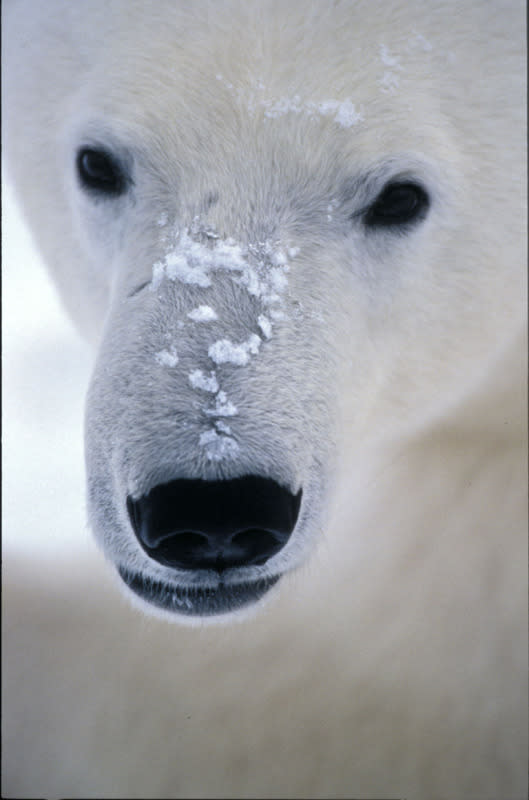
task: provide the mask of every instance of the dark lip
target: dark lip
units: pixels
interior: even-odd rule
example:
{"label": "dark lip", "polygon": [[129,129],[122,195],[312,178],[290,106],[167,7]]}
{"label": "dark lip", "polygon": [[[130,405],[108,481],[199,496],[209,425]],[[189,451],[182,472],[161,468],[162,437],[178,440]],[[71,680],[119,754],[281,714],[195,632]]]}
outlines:
{"label": "dark lip", "polygon": [[218,615],[233,612],[255,603],[279,581],[279,575],[263,578],[253,582],[226,584],[221,581],[217,586],[202,587],[196,586],[182,586],[154,580],[118,565],[119,575],[130,589],[145,601],[157,607],[180,615],[202,617]]}
{"label": "dark lip", "polygon": [[137,295],[151,283],[151,279],[143,282],[137,286],[132,290],[129,292],[128,297],[131,298]]}

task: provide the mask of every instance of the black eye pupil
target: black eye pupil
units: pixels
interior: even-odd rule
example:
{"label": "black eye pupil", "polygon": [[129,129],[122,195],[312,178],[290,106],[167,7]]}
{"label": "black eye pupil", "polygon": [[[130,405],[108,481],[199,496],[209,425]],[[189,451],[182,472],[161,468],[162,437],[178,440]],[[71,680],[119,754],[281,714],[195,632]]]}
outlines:
{"label": "black eye pupil", "polygon": [[114,195],[120,195],[125,189],[125,178],[120,166],[114,157],[106,151],[101,149],[84,148],[79,151],[77,158],[77,168],[80,180],[83,187],[101,194]]}
{"label": "black eye pupil", "polygon": [[397,226],[406,224],[424,217],[429,205],[429,199],[424,189],[416,183],[393,183],[386,187],[380,194],[368,211],[364,222],[370,227]]}

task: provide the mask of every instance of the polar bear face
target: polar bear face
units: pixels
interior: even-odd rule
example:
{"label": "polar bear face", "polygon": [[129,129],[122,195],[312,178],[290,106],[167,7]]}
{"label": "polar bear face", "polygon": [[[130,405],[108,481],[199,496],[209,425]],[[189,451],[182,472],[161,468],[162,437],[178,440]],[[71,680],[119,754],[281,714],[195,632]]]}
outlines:
{"label": "polar bear face", "polygon": [[[165,162],[142,169],[139,155],[108,135],[77,135],[75,199],[81,235],[94,243],[113,209],[126,231],[110,230],[107,258],[121,261],[88,400],[86,442],[92,522],[127,585],[145,601],[176,615],[222,617],[259,602],[284,574],[302,563],[325,529],[344,414],[340,398],[357,395],[355,413],[360,417],[376,380],[377,358],[369,343],[373,315],[367,298],[378,289],[385,301],[397,289],[391,267],[400,248],[401,256],[421,238],[440,197],[428,160],[404,155],[343,173],[331,166],[339,154],[322,153],[322,165],[311,169],[292,144],[292,136],[328,140],[336,120],[307,103],[307,119],[291,120],[289,113],[268,117],[265,111],[241,111],[239,146],[225,152],[234,120],[228,113],[228,130],[217,130],[221,151],[212,136],[197,173],[186,166],[165,191],[160,181]],[[351,342],[364,343],[351,364]],[[383,253],[387,257],[385,277],[379,273]],[[233,98],[220,82],[225,104]],[[168,160],[179,163],[176,146]]]}
{"label": "polar bear face", "polygon": [[[256,605],[288,573],[305,561],[325,529],[336,496],[351,491],[346,463],[383,437],[407,434],[438,415],[477,379],[500,346],[497,329],[487,324],[492,309],[506,321],[501,337],[511,336],[509,313],[520,286],[508,278],[518,236],[505,246],[505,227],[518,225],[497,212],[510,187],[506,178],[514,153],[501,153],[492,164],[487,149],[501,137],[501,119],[487,125],[467,112],[468,98],[458,82],[467,64],[482,54],[473,30],[472,12],[462,23],[464,46],[455,54],[435,29],[393,28],[384,5],[361,26],[355,25],[356,3],[307,15],[305,4],[272,8],[219,4],[212,21],[201,2],[187,13],[172,3],[158,3],[155,13],[140,3],[114,4],[103,15],[96,4],[88,21],[80,10],[62,9],[71,19],[45,23],[69,68],[57,78],[41,42],[32,43],[40,68],[22,77],[38,107],[31,112],[44,134],[41,155],[19,160],[14,136],[11,146],[18,184],[26,187],[28,210],[71,313],[98,344],[98,356],[87,400],[86,435],[89,511],[95,535],[129,589],[144,604],[174,618],[224,618]],[[479,173],[465,154],[469,140],[486,167]],[[60,26],[86,34],[86,40],[64,43]],[[473,98],[478,105],[492,89],[476,78]],[[32,208],[31,187],[38,184],[40,200]],[[499,85],[493,91],[507,95],[514,90]]]}

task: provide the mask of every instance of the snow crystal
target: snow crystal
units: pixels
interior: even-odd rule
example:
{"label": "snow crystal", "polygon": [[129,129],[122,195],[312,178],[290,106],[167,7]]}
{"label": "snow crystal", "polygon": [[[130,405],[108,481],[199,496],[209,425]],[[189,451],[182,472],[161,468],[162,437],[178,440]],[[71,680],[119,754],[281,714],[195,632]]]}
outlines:
{"label": "snow crystal", "polygon": [[165,211],[158,217],[157,222],[158,227],[163,227],[167,225],[168,221],[168,215]]}
{"label": "snow crystal", "polygon": [[380,83],[383,91],[389,92],[399,87],[399,77],[394,73],[387,71],[385,71],[379,83]]}
{"label": "snow crystal", "polygon": [[217,420],[216,422],[215,420],[215,427],[217,431],[230,435],[232,431],[231,430],[230,426],[225,423],[225,422],[221,420]]}
{"label": "snow crystal", "polygon": [[392,55],[384,44],[380,44],[380,57],[384,66],[392,69],[385,70],[382,77],[379,82],[383,92],[391,92],[399,86],[399,77],[394,70],[402,70],[402,67],[399,62],[399,59]]}
{"label": "snow crystal", "polygon": [[203,248],[210,257],[207,261],[208,268],[221,268],[229,270],[237,270],[245,267],[245,262],[242,251],[241,246],[235,242],[235,240],[230,237],[224,240],[219,240],[215,245],[214,249]]}
{"label": "snow crystal", "polygon": [[235,440],[230,436],[219,434],[214,428],[202,433],[199,439],[199,444],[205,448],[208,460],[213,461],[219,461],[236,457],[240,450],[239,446]]}
{"label": "snow crystal", "polygon": [[341,102],[336,100],[323,101],[317,104],[310,104],[310,107],[314,105],[319,113],[325,116],[333,116],[334,121],[342,127],[351,127],[359,122],[363,121],[364,117],[362,113],[356,110],[355,105],[348,99]]}
{"label": "snow crystal", "polygon": [[[256,312],[256,322],[265,340],[272,336],[273,320],[284,319],[286,315],[278,309],[288,286],[289,259],[299,254],[299,247],[291,247],[285,250],[279,247],[279,242],[263,241],[247,244],[244,248],[231,238],[222,239],[215,231],[203,228],[197,216],[189,229],[173,232],[171,246],[167,248],[165,258],[153,264],[152,290],[157,289],[164,279],[176,280],[206,288],[212,285],[212,272],[225,271],[234,283],[243,287],[250,295],[258,300],[263,313]],[[219,339],[210,345],[207,352],[212,361],[218,364],[247,365],[252,355],[257,355],[263,340],[254,332],[246,341],[238,343],[226,338]],[[215,373],[211,372],[209,376],[200,370],[189,372],[189,381],[193,388],[213,393],[217,392],[219,388]],[[202,323],[219,319],[216,312],[210,305],[199,305],[187,313],[188,318],[195,322]],[[219,393],[213,409],[208,409],[207,413],[214,416],[232,416],[238,410]],[[177,361],[176,352],[166,351],[156,355],[160,363],[174,365]],[[180,319],[177,327],[182,328],[184,324]]]}
{"label": "snow crystal", "polygon": [[266,119],[276,119],[287,114],[303,114],[312,119],[317,115],[332,116],[335,122],[343,127],[350,127],[364,119],[363,114],[355,109],[354,105],[349,98],[342,100],[331,99],[322,101],[303,100],[298,94],[278,98],[266,97],[266,87],[260,78],[251,80],[249,86],[241,85],[236,88],[231,82],[227,81],[221,73],[217,73],[215,76],[240,104],[244,105],[252,115],[260,108],[264,109],[263,113]]}
{"label": "snow crystal", "polygon": [[208,392],[214,393],[218,392],[219,388],[215,372],[211,370],[209,378],[202,370],[198,369],[189,373],[189,382],[193,388],[199,389]]}
{"label": "snow crystal", "polygon": [[332,116],[335,122],[343,127],[349,127],[363,121],[364,117],[362,112],[356,110],[355,106],[349,98],[342,101],[334,99],[316,102],[310,101],[302,103],[298,95],[291,98],[282,98],[272,104],[269,104],[264,113],[265,117],[274,119],[288,113],[305,114],[311,119],[317,114],[324,116]]}
{"label": "snow crystal", "polygon": [[269,118],[276,118],[288,113],[300,113],[305,110],[303,105],[301,103],[299,95],[296,95],[291,98],[281,98],[267,107],[264,113],[265,116]]}
{"label": "snow crystal", "polygon": [[264,315],[260,315],[257,321],[260,328],[265,338],[269,339],[272,334],[272,324],[268,318]]}
{"label": "snow crystal", "polygon": [[183,283],[190,284],[194,284],[205,288],[211,286],[211,281],[208,275],[200,261],[194,261],[185,254],[181,254],[177,252],[172,252],[167,255],[165,261],[165,272],[167,277],[171,280],[179,280]]}
{"label": "snow crystal", "polygon": [[348,128],[364,120],[363,114],[355,109],[355,105],[348,100],[345,100],[338,108],[334,120],[343,127]]}
{"label": "snow crystal", "polygon": [[257,354],[262,340],[257,334],[252,334],[247,341],[240,344],[235,344],[227,339],[219,340],[209,347],[208,352],[209,357],[217,364],[228,363],[232,363],[242,367],[247,364],[251,355]]}
{"label": "snow crystal", "polygon": [[[288,284],[287,274],[290,268],[284,251],[269,241],[249,244],[244,248],[230,238],[223,240],[213,231],[207,231],[200,225],[200,221],[197,217],[190,228],[180,232],[176,231],[173,237],[174,241],[171,246],[167,248],[165,258],[156,262],[153,267],[151,290],[156,290],[165,278],[206,288],[212,285],[212,271],[227,271],[234,282],[245,287],[248,293],[260,300],[263,305],[278,304]],[[200,306],[187,314],[192,320],[204,322],[216,319],[216,312],[208,306]],[[300,248],[290,248],[289,255],[298,253]],[[209,241],[204,245],[204,237]]]}
{"label": "snow crystal", "polygon": [[157,289],[161,283],[164,277],[165,269],[163,262],[156,262],[153,266],[152,281],[150,286],[151,290]]}
{"label": "snow crystal", "polygon": [[[285,255],[282,250],[275,250],[269,242],[260,242],[248,246],[249,255],[255,264],[253,267],[249,265],[235,281],[245,287],[248,293],[260,299],[263,304],[268,305],[280,302],[280,294],[286,289],[288,282],[286,275],[290,268]],[[275,265],[272,269],[271,264]]]}
{"label": "snow crystal", "polygon": [[245,263],[240,246],[230,239],[223,241],[215,241],[215,235],[211,232],[197,231],[192,233],[202,233],[214,241],[214,246],[210,247],[191,237],[187,228],[178,235],[175,243],[167,252],[164,259],[155,263],[153,269],[152,289],[158,288],[164,276],[171,280],[178,280],[186,284],[194,284],[204,288],[211,286],[210,271],[215,269],[236,270],[244,270]]}
{"label": "snow crystal", "polygon": [[237,280],[237,282],[244,286],[248,292],[250,294],[258,298],[262,293],[263,288],[257,271],[251,267],[248,267],[241,276]]}
{"label": "snow crystal", "polygon": [[288,281],[285,274],[283,270],[276,268],[270,270],[270,283],[273,288],[277,292],[282,292],[287,287]]}
{"label": "snow crystal", "polygon": [[423,51],[427,52],[432,50],[433,48],[432,44],[420,33],[415,33],[413,38],[409,38],[409,45],[413,46],[416,45],[420,47]]}
{"label": "snow crystal", "polygon": [[286,266],[287,262],[286,256],[282,250],[277,250],[271,253],[271,259],[272,263],[276,266]]}
{"label": "snow crystal", "polygon": [[200,435],[199,443],[202,445],[206,445],[214,441],[218,438],[218,434],[214,429],[210,429]]}
{"label": "snow crystal", "polygon": [[215,406],[204,410],[207,416],[234,416],[238,414],[238,410],[236,406],[227,399],[227,394],[223,391],[219,391],[215,399]]}
{"label": "snow crystal", "polygon": [[400,68],[398,59],[390,54],[388,48],[384,44],[380,44],[380,54],[381,60],[384,65],[389,67]]}
{"label": "snow crystal", "polygon": [[204,305],[200,305],[187,314],[190,319],[196,322],[204,322],[213,321],[217,319],[218,317],[216,313],[210,306]]}
{"label": "snow crystal", "polygon": [[178,356],[175,348],[172,347],[168,350],[164,350],[160,351],[155,354],[155,358],[156,362],[162,366],[173,367],[178,364]]}

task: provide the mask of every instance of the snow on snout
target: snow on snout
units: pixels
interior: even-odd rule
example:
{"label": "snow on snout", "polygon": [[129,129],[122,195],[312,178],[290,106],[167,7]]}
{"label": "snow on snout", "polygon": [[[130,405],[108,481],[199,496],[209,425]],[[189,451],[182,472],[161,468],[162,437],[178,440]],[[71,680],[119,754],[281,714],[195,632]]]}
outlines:
{"label": "snow on snout", "polygon": [[205,448],[208,460],[217,462],[228,459],[231,459],[237,456],[240,450],[238,443],[232,437],[220,434],[214,429],[211,429],[202,433],[199,439],[199,444]]}
{"label": "snow on snout", "polygon": [[[234,282],[241,286],[252,296],[266,306],[279,304],[287,288],[289,267],[286,253],[274,243],[267,241],[256,242],[243,246],[231,238],[221,239],[218,234],[201,226],[198,217],[191,227],[162,236],[166,249],[165,256],[154,264],[150,289],[157,292],[164,279],[197,286],[205,289],[212,286],[213,275],[217,272],[228,273]],[[216,313],[210,306],[202,305],[189,312],[187,317],[196,322],[205,322],[217,319]],[[288,257],[294,257],[299,252],[298,248],[288,248]]]}
{"label": "snow on snout", "polygon": [[195,369],[189,375],[189,381],[192,387],[207,392],[216,393],[219,391],[219,387],[215,372],[211,370],[209,377],[200,369]]}
{"label": "snow on snout", "polygon": [[269,339],[272,334],[272,324],[270,320],[264,315],[259,315],[257,322],[265,338]]}
{"label": "snow on snout", "polygon": [[205,305],[201,305],[191,311],[187,314],[188,318],[195,322],[208,322],[213,321],[218,319],[218,316],[214,309],[209,306]]}
{"label": "snow on snout", "polygon": [[215,399],[215,404],[213,407],[204,409],[206,415],[214,417],[220,417],[233,416],[238,414],[238,409],[232,402],[228,400],[226,393],[223,391],[219,391]]}
{"label": "snow on snout", "polygon": [[231,363],[240,366],[246,365],[249,361],[251,355],[257,355],[262,341],[258,335],[252,334],[247,341],[240,344],[235,344],[227,339],[218,340],[209,347],[208,354],[213,361],[218,364]]}
{"label": "snow on snout", "polygon": [[218,269],[229,270],[242,270],[245,264],[240,247],[232,240],[216,240],[212,237],[214,244],[210,247],[190,235],[190,231],[186,229],[176,235],[175,245],[169,248],[164,258],[153,265],[153,277],[151,285],[151,290],[157,290],[164,277],[204,288],[211,286],[210,272]]}
{"label": "snow on snout", "polygon": [[[222,366],[227,365],[246,366],[252,357],[258,355],[263,341],[272,338],[274,322],[286,318],[282,308],[284,295],[288,287],[289,258],[294,258],[299,252],[299,248],[293,247],[282,250],[277,242],[261,241],[242,246],[230,238],[223,239],[214,231],[201,225],[199,217],[195,219],[191,227],[160,236],[166,251],[164,257],[153,265],[151,291],[158,291],[166,279],[207,290],[213,286],[214,275],[222,272],[255,300],[255,329],[260,330],[263,338],[253,331],[245,341],[234,342],[229,336],[229,319],[222,319],[227,335],[212,342],[204,353],[221,371],[210,370],[209,374],[201,369],[190,370],[187,381],[195,391],[214,395],[212,403],[201,408],[203,413],[215,425],[199,435],[199,445],[204,448],[207,459],[216,462],[235,458],[240,453],[240,446],[222,419],[235,416],[240,412],[221,388]],[[218,331],[219,316],[210,305],[201,304],[187,312],[187,318],[194,324],[215,323]],[[175,346],[155,354],[157,362],[165,366],[176,366],[178,359]],[[166,227],[166,216],[158,221],[158,227]],[[180,320],[178,326],[181,331],[186,327]]]}
{"label": "snow on snout", "polygon": [[155,354],[155,358],[156,362],[162,366],[173,367],[177,365],[179,360],[177,355],[176,348],[173,346],[168,349],[160,351]]}

